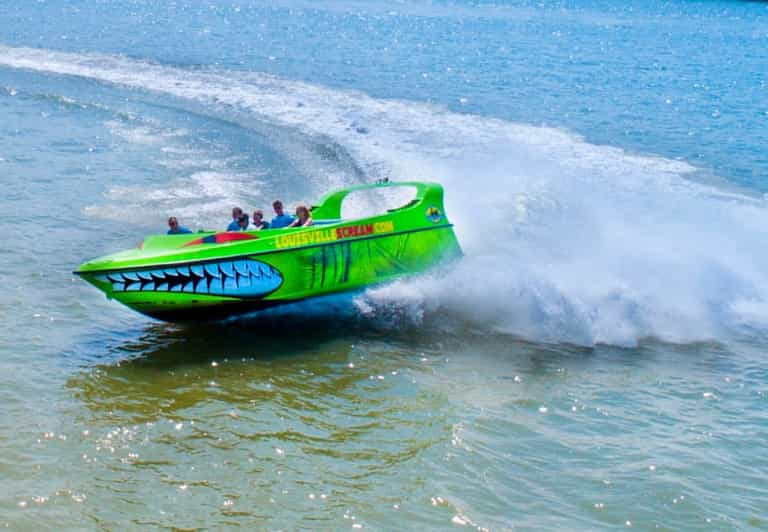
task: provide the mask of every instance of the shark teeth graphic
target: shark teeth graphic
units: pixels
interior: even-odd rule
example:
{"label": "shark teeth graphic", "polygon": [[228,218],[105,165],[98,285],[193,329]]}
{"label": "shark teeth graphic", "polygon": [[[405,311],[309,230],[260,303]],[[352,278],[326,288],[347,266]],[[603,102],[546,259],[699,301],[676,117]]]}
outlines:
{"label": "shark teeth graphic", "polygon": [[247,298],[263,297],[277,289],[282,283],[283,278],[280,272],[271,266],[260,261],[248,259],[239,259],[199,264],[115,272],[98,276],[99,281],[111,283],[113,292],[178,292]]}

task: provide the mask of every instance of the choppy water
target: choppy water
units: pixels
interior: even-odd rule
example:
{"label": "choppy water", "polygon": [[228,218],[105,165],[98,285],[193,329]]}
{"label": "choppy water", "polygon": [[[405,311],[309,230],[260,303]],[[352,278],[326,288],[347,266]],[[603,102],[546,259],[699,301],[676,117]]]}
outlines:
{"label": "choppy water", "polygon": [[[579,3],[281,2],[268,6],[226,2],[17,3],[0,9],[0,226],[5,236],[0,256],[0,525],[15,529],[246,526],[261,529],[590,529],[615,527],[730,530],[767,528],[768,326],[767,180],[768,170],[768,6],[759,2],[594,2]],[[466,256],[452,272],[273,312],[262,319],[193,327],[159,324],[109,302],[70,273],[82,260],[133,245],[173,212],[191,227],[223,225],[232,204],[265,208],[277,195],[288,203],[315,199],[331,187],[385,177],[440,180]]]}

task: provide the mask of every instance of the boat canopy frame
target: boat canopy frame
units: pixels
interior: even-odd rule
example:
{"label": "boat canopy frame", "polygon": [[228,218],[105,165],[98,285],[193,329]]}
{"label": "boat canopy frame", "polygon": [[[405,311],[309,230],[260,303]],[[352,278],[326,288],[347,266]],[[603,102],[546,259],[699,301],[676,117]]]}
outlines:
{"label": "boat canopy frame", "polygon": [[311,207],[312,218],[316,220],[341,220],[342,205],[346,197],[355,192],[388,188],[414,188],[416,193],[413,199],[407,204],[389,210],[389,212],[402,211],[410,209],[415,209],[425,204],[443,209],[443,186],[437,183],[414,181],[391,182],[385,181],[375,183],[352,186],[330,193],[323,197],[317,205]]}

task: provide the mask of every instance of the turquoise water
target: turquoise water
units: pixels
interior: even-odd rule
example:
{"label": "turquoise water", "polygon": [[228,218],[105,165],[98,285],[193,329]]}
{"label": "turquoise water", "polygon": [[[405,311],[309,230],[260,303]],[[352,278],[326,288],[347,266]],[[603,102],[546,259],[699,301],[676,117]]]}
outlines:
{"label": "turquoise water", "polygon": [[[0,252],[0,524],[12,529],[186,527],[422,529],[760,529],[768,526],[766,482],[768,299],[768,255],[761,244],[768,227],[768,79],[768,6],[760,2],[419,2],[205,3],[47,1],[3,6],[0,15],[0,222],[7,243]],[[275,312],[262,319],[192,327],[160,324],[113,304],[70,274],[86,258],[135,245],[145,234],[162,228],[169,213],[191,227],[223,227],[232,204],[265,208],[276,196],[291,204],[315,199],[332,187],[384,177],[432,179],[446,185],[447,209],[467,256],[453,271]]]}

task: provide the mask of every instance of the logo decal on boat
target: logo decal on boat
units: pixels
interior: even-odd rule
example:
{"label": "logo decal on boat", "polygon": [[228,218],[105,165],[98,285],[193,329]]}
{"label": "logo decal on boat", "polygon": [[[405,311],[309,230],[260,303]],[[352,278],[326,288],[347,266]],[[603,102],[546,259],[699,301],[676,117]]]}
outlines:
{"label": "logo decal on boat", "polygon": [[428,207],[425,214],[427,219],[436,224],[442,221],[443,217],[442,213],[439,208],[432,206]]}
{"label": "logo decal on boat", "polygon": [[142,270],[122,271],[99,276],[98,280],[111,283],[113,292],[175,292],[206,295],[227,296],[245,298],[259,298],[268,295],[281,286],[283,278],[278,270],[263,262],[250,259],[237,259]]}
{"label": "logo decal on boat", "polygon": [[394,232],[394,222],[390,220],[372,223],[347,226],[334,229],[323,229],[311,231],[284,234],[278,237],[275,242],[275,246],[279,249],[289,247],[318,244],[337,241],[338,240],[367,236],[373,234],[380,234]]}

